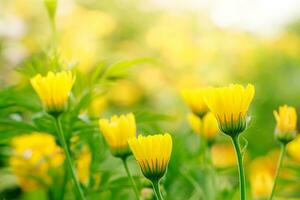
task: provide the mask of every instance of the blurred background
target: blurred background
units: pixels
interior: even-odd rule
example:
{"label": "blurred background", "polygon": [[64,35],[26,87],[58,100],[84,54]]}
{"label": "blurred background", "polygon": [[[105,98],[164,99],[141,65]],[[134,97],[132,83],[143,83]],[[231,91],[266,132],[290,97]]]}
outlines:
{"label": "blurred background", "polygon": [[[13,108],[2,107],[0,129],[1,133],[0,172],[0,199],[37,199],[46,198],[41,190],[30,192],[19,186],[9,163],[11,138],[23,131],[14,131],[15,124],[8,124],[4,119],[31,123],[28,117],[28,110],[39,111],[40,105],[29,84],[28,78],[38,72],[45,73],[54,63],[45,61],[55,46],[61,68],[75,70],[78,74],[74,91],[75,100],[77,94],[86,92],[87,85],[91,87],[89,80],[98,68],[120,62],[126,70],[121,72],[117,71],[109,80],[95,84],[96,93],[85,108],[78,111],[83,119],[87,116],[91,119],[129,112],[135,112],[137,119],[139,132],[146,134],[169,132],[174,136],[174,147],[168,173],[164,181],[164,188],[166,199],[237,199],[238,195],[235,164],[232,160],[233,154],[228,138],[221,134],[217,136],[211,150],[213,163],[217,169],[218,192],[216,196],[203,198],[203,193],[214,193],[206,186],[207,180],[199,159],[200,140],[198,135],[194,133],[187,121],[189,111],[180,94],[181,89],[208,86],[219,86],[233,83],[254,84],[256,89],[255,97],[250,109],[251,121],[249,128],[243,135],[248,142],[245,162],[251,199],[263,199],[271,186],[279,148],[273,136],[275,125],[273,110],[284,104],[294,106],[300,111],[300,0],[252,0],[186,0],[58,0],[56,19],[56,30],[54,34],[43,0],[0,0],[0,68],[1,106],[10,100],[19,105]],[[299,185],[300,177],[300,139],[290,148],[286,163],[287,168],[282,182],[286,187],[278,187],[281,199],[300,199]],[[98,145],[87,142],[91,153],[99,155],[95,149],[101,149],[101,155],[85,161],[101,171],[120,164],[109,155],[100,138]],[[130,199],[131,191],[127,189],[118,195],[101,191],[90,198],[115,199]],[[141,174],[133,160],[131,164],[136,175]],[[152,193],[145,188],[142,192],[146,199]],[[104,175],[100,173],[100,180],[105,180]],[[124,174],[121,166],[117,171]],[[82,147],[80,153],[86,149]]]}

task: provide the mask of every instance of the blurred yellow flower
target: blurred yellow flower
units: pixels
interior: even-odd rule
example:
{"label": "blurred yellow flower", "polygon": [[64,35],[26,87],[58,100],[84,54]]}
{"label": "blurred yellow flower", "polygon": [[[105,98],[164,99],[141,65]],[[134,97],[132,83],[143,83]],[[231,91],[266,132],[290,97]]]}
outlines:
{"label": "blurred yellow flower", "polygon": [[181,93],[184,100],[194,114],[198,115],[199,117],[203,117],[208,110],[208,108],[205,102],[204,101],[204,97],[207,91],[207,88],[199,88],[197,89],[188,89],[182,90],[182,92]]}
{"label": "blurred yellow flower", "polygon": [[298,134],[294,140],[290,142],[287,146],[287,150],[290,156],[296,160],[300,162],[300,135]]}
{"label": "blurred yellow flower", "polygon": [[136,124],[134,115],[131,113],[128,114],[119,116],[113,116],[110,120],[106,119],[100,119],[99,122],[99,126],[100,130],[104,136],[110,148],[112,153],[114,156],[124,158],[131,154],[131,152],[128,146],[128,139],[137,137],[136,136]]}
{"label": "blurred yellow flower", "polygon": [[195,133],[200,135],[201,133],[202,127],[202,123],[201,118],[200,118],[196,115],[192,113],[189,113],[187,117],[188,122],[191,127]]}
{"label": "blurred yellow flower", "polygon": [[39,74],[32,78],[30,80],[32,86],[40,98],[43,104],[47,111],[51,114],[57,114],[61,113],[65,109],[69,95],[75,80],[75,78],[70,71],[65,71],[54,73],[50,71],[50,72],[47,73],[47,76],[42,76]]}
{"label": "blurred yellow flower", "polygon": [[63,13],[63,15],[59,21],[59,26],[62,30],[62,35],[59,44],[58,48],[62,59],[67,62],[78,63],[78,69],[83,73],[87,72],[96,64],[100,57],[101,51],[104,47],[104,42],[100,40],[106,36],[112,33],[116,28],[116,22],[114,18],[110,14],[103,12],[99,10],[91,9],[86,9],[83,7],[75,6],[71,11]]}
{"label": "blurred yellow flower", "polygon": [[194,132],[200,135],[205,137],[207,139],[213,139],[219,132],[218,122],[213,114],[209,112],[202,118],[204,119],[199,118],[197,115],[190,113],[188,116],[188,121]]}
{"label": "blurred yellow flower", "polygon": [[11,144],[13,149],[13,153],[9,161],[14,173],[17,177],[20,185],[23,190],[31,190],[36,189],[42,187],[46,187],[50,185],[52,181],[50,174],[48,173],[50,169],[54,169],[62,165],[64,161],[64,155],[62,150],[55,142],[55,138],[51,135],[44,133],[32,132],[34,133],[18,136],[12,139]]}
{"label": "blurred yellow flower", "polygon": [[152,181],[158,181],[165,174],[169,160],[171,155],[172,147],[172,139],[170,134],[166,133],[167,134],[161,134],[146,136],[139,135],[138,138],[132,138],[128,140],[129,145],[133,153],[135,158],[139,164],[141,170],[145,177]]}
{"label": "blurred yellow flower", "polygon": [[95,117],[99,117],[100,114],[104,111],[107,106],[107,98],[103,96],[98,96],[94,98],[91,102],[88,108],[88,112],[90,116]]}
{"label": "blurred yellow flower", "polygon": [[285,143],[287,143],[294,139],[296,137],[296,133],[297,115],[296,110],[294,107],[290,107],[286,105],[279,107],[279,111],[277,113],[276,109],[273,113],[277,123],[275,133],[277,138],[281,141]]}
{"label": "blurred yellow flower", "polygon": [[210,112],[206,114],[203,119],[203,133],[206,138],[211,139],[215,137],[219,132],[219,129],[217,120],[214,115]]}
{"label": "blurred yellow flower", "polygon": [[236,165],[236,157],[234,149],[232,146],[233,145],[227,144],[226,143],[220,144],[217,143],[212,146],[211,151],[212,162],[215,167],[218,168],[225,168],[232,167]]}
{"label": "blurred yellow flower", "polygon": [[129,106],[137,102],[141,97],[141,91],[138,87],[137,85],[130,81],[126,80],[123,80],[119,81],[112,87],[108,93],[108,96],[109,100],[115,104],[123,107]]}
{"label": "blurred yellow flower", "polygon": [[248,84],[246,88],[241,85],[235,84],[231,84],[227,87],[213,88],[209,89],[206,95],[205,100],[211,112],[215,115],[218,120],[220,128],[224,133],[229,135],[234,136],[242,132],[246,127],[246,122],[247,112],[250,104],[253,98],[255,91],[253,84]]}
{"label": "blurred yellow flower", "polygon": [[268,197],[271,193],[273,185],[275,169],[276,167],[276,159],[273,159],[272,156],[267,156],[263,157],[259,157],[252,161],[250,169],[250,181],[252,194],[254,199],[263,199]]}
{"label": "blurred yellow flower", "polygon": [[77,158],[76,162],[76,166],[79,180],[82,184],[88,184],[89,179],[90,175],[90,166],[92,158],[92,157],[91,153],[87,145],[85,145]]}

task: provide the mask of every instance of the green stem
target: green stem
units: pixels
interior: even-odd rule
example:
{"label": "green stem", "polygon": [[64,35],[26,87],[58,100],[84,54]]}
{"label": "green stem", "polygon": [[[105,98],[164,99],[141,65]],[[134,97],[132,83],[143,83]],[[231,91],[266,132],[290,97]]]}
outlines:
{"label": "green stem", "polygon": [[272,200],[275,193],[277,182],[281,166],[282,166],[284,155],[285,157],[286,149],[286,145],[282,143],[281,145],[281,149],[280,156],[278,161],[276,170],[275,175],[272,191],[270,196],[269,200]]}
{"label": "green stem", "polygon": [[70,154],[65,138],[59,117],[55,117],[55,119],[57,131],[59,135],[60,140],[62,144],[62,146],[64,150],[66,157],[67,164],[71,173],[74,186],[75,186],[76,192],[80,199],[83,200],[85,199],[84,195],[77,177],[74,165],[71,158]]}
{"label": "green stem", "polygon": [[129,178],[135,194],[137,200],[139,200],[139,193],[136,185],[133,179],[133,177],[132,177],[127,164],[127,159],[125,158],[123,159],[122,159],[124,167]]}
{"label": "green stem", "polygon": [[240,200],[246,200],[246,187],[245,176],[243,164],[243,158],[240,147],[238,139],[238,136],[233,136],[235,137],[231,137],[232,139],[233,144],[235,149],[238,163],[239,176],[240,188]]}
{"label": "green stem", "polygon": [[154,190],[157,200],[163,200],[163,198],[161,194],[159,184],[159,180],[153,180],[152,182]]}

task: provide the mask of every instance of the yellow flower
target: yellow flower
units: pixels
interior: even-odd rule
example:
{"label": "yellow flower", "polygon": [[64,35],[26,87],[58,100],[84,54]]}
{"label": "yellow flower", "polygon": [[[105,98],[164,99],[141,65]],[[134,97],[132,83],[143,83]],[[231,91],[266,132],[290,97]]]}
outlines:
{"label": "yellow flower", "polygon": [[290,107],[286,105],[279,107],[279,111],[277,113],[276,109],[273,113],[277,122],[276,130],[275,132],[277,139],[285,143],[287,143],[294,139],[296,137],[296,133],[297,115],[296,110],[294,107]]}
{"label": "yellow flower", "polygon": [[206,138],[211,139],[215,137],[219,132],[218,124],[217,120],[214,115],[210,112],[206,114],[203,119],[203,133]]}
{"label": "yellow flower", "polygon": [[171,155],[172,147],[172,139],[169,133],[164,134],[160,134],[156,135],[146,136],[139,135],[138,138],[133,138],[128,140],[129,145],[133,153],[135,158],[139,164],[141,170],[145,177],[152,181],[157,181],[165,174],[169,160]]}
{"label": "yellow flower", "polygon": [[191,127],[195,133],[200,135],[201,134],[202,124],[201,118],[200,118],[196,115],[192,113],[189,113],[187,117],[188,122]]}
{"label": "yellow flower", "polygon": [[67,103],[68,97],[75,80],[70,71],[65,71],[54,73],[50,71],[51,72],[48,72],[47,76],[42,76],[39,74],[34,77],[30,80],[32,86],[40,98],[43,104],[47,111],[51,114],[58,114],[64,111],[65,108]]}
{"label": "yellow flower", "polygon": [[205,100],[211,112],[215,115],[218,120],[220,129],[226,134],[231,135],[229,136],[234,136],[242,132],[246,127],[246,122],[247,112],[250,104],[253,98],[255,92],[254,85],[248,84],[246,88],[241,85],[235,84],[231,84],[227,87],[213,88],[209,89],[206,95]]}
{"label": "yellow flower", "polygon": [[113,116],[110,120],[106,119],[100,119],[99,122],[99,127],[107,142],[110,147],[111,151],[114,156],[124,158],[129,155],[131,154],[131,152],[128,146],[128,139],[136,137],[136,124],[134,114],[130,113],[126,115],[117,116]]}
{"label": "yellow flower", "polygon": [[290,142],[287,146],[287,150],[289,154],[291,157],[299,162],[300,162],[300,135],[298,134],[294,140]]}
{"label": "yellow flower", "polygon": [[85,145],[79,155],[76,161],[76,164],[79,181],[84,184],[87,184],[89,180],[90,174],[90,166],[92,158],[91,152],[90,151],[88,147],[88,146]]}
{"label": "yellow flower", "polygon": [[205,102],[204,101],[204,96],[207,91],[207,88],[200,88],[196,89],[186,89],[181,92],[183,98],[186,103],[190,108],[192,112],[200,117],[203,117],[208,110],[208,108]]}
{"label": "yellow flower", "polygon": [[207,139],[213,139],[219,132],[218,123],[214,115],[210,112],[203,117],[203,119],[199,118],[197,115],[190,113],[188,116],[188,121],[194,132],[206,138]]}
{"label": "yellow flower", "polygon": [[276,159],[273,159],[273,156],[267,155],[269,156],[259,157],[252,161],[250,169],[250,181],[252,194],[254,199],[261,199],[265,198],[269,196],[272,190],[274,178],[273,179],[276,166]]}
{"label": "yellow flower", "polygon": [[231,144],[227,144],[223,143],[225,144],[214,144],[211,149],[212,162],[215,167],[218,168],[225,168],[232,167],[236,165],[236,158],[235,154],[234,149]]}
{"label": "yellow flower", "polygon": [[17,177],[20,185],[23,190],[31,190],[45,186],[51,185],[52,180],[50,174],[48,173],[50,169],[54,169],[62,165],[64,160],[64,155],[62,150],[55,142],[55,138],[51,135],[45,133],[41,133],[33,132],[35,133],[14,137],[11,142],[13,153],[9,161],[14,173]]}

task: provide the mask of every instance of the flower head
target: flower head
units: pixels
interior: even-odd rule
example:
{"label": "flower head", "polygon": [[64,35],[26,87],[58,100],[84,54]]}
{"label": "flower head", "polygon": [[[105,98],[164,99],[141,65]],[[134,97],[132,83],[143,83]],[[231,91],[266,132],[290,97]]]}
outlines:
{"label": "flower head", "polygon": [[207,90],[207,88],[201,88],[197,89],[187,89],[182,91],[182,96],[187,105],[189,106],[192,112],[200,117],[203,117],[208,110],[208,108],[205,102],[204,101],[204,97]]}
{"label": "flower head", "polygon": [[233,136],[237,135],[243,131],[246,127],[246,122],[247,112],[254,95],[255,91],[254,86],[249,83],[246,88],[241,85],[236,84],[232,84],[227,87],[213,88],[209,89],[206,95],[205,100],[211,112],[215,115],[218,120],[220,129],[226,134]]}
{"label": "flower head", "polygon": [[134,115],[131,113],[128,114],[119,116],[113,116],[110,120],[106,119],[100,119],[99,122],[99,126],[100,130],[104,136],[110,148],[113,155],[117,157],[121,157],[123,158],[131,154],[131,152],[128,146],[128,139],[136,137],[136,124]]}
{"label": "flower head", "polygon": [[298,134],[294,140],[290,142],[287,146],[287,150],[290,156],[297,161],[300,162],[300,152],[299,154],[300,150],[300,134]]}
{"label": "flower head", "polygon": [[282,142],[287,143],[294,139],[296,137],[296,133],[297,115],[296,110],[294,107],[290,107],[286,105],[279,107],[279,111],[277,113],[276,109],[273,113],[276,120],[277,124],[275,132],[276,136],[277,139]]}
{"label": "flower head", "polygon": [[169,160],[171,155],[172,147],[172,139],[169,133],[164,134],[160,134],[156,135],[146,136],[139,135],[138,138],[133,138],[128,140],[129,145],[139,165],[144,176],[150,180],[158,180],[165,174]]}
{"label": "flower head", "polygon": [[39,74],[32,78],[30,80],[32,86],[40,98],[47,111],[51,114],[58,114],[64,111],[65,108],[67,103],[68,97],[74,83],[75,79],[72,75],[70,71],[65,71],[54,73],[50,71],[51,72],[48,72],[47,76],[42,76]]}
{"label": "flower head", "polygon": [[219,132],[219,129],[217,120],[214,115],[210,112],[209,112],[202,119],[196,115],[191,113],[188,116],[188,121],[190,125],[195,132],[196,133],[204,137],[209,140],[214,138]]}
{"label": "flower head", "polygon": [[252,161],[251,165],[250,166],[250,181],[252,194],[254,199],[264,199],[268,197],[271,193],[273,185],[276,165],[276,159],[274,159],[272,155],[266,155],[268,156],[259,157]]}
{"label": "flower head", "polygon": [[34,132],[34,133],[18,136],[12,139],[11,145],[12,147],[13,153],[9,161],[14,173],[17,177],[20,185],[23,190],[30,190],[42,187],[42,186],[51,184],[52,180],[49,171],[50,169],[54,169],[62,165],[64,160],[64,155],[62,149],[55,143],[55,139],[52,135],[44,133],[40,133]]}

